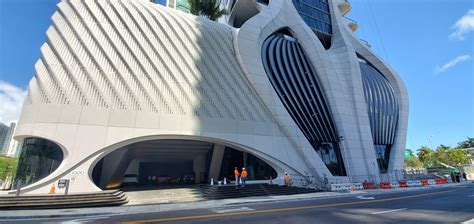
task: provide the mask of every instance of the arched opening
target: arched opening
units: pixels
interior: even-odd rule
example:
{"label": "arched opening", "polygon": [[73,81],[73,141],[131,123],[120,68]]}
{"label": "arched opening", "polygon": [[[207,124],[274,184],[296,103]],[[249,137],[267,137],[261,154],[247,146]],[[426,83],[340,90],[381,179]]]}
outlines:
{"label": "arched opening", "polygon": [[45,139],[39,138],[25,138],[23,144],[22,149],[20,154],[18,167],[17,172],[15,177],[15,181],[12,189],[16,189],[20,181],[22,187],[32,184],[44,178],[49,175],[57,169],[60,165],[63,160],[64,156],[63,150],[59,146],[53,142]]}
{"label": "arched opening", "polygon": [[108,154],[98,161],[95,165],[92,172],[92,179],[97,186],[102,189],[113,189],[120,188],[124,189],[153,188],[170,188],[209,183],[212,179],[216,182],[225,178],[230,181],[234,180],[233,170],[235,166],[240,170],[245,167],[248,172],[248,180],[266,180],[271,176],[276,179],[277,173],[273,168],[262,160],[258,158],[250,153],[222,145],[210,142],[194,140],[172,139],[160,139],[158,140],[150,140],[138,142],[120,148]]}

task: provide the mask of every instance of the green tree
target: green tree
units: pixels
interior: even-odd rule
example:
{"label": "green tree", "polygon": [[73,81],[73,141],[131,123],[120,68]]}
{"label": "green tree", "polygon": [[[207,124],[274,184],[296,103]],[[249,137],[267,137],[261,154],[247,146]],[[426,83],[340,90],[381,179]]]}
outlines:
{"label": "green tree", "polygon": [[422,168],[424,165],[417,157],[413,155],[406,159],[405,158],[404,167],[405,169],[410,168]]}
{"label": "green tree", "polygon": [[443,145],[439,145],[441,146],[438,146],[435,153],[435,157],[437,161],[444,163],[451,166],[455,166],[462,165],[468,163],[468,159],[469,159],[467,151],[461,148],[452,148],[448,146]]}
{"label": "green tree", "polygon": [[417,155],[419,160],[423,163],[425,167],[430,167],[434,166],[436,161],[435,154],[434,150],[433,150],[426,146],[422,146],[418,151]]}
{"label": "green tree", "polygon": [[467,136],[467,140],[463,141],[458,143],[458,147],[457,148],[465,149],[468,148],[474,148],[474,138],[468,137]]}
{"label": "green tree", "polygon": [[11,177],[15,175],[18,163],[18,159],[1,155],[0,156],[0,180],[4,180],[8,177]]}
{"label": "green tree", "polygon": [[190,13],[198,16],[202,16],[206,17],[211,20],[215,21],[222,16],[228,14],[227,10],[223,9],[220,8],[221,0],[188,0],[190,9]]}
{"label": "green tree", "polygon": [[449,146],[441,145],[437,147],[435,151],[435,157],[436,161],[441,162],[446,164],[451,165],[451,164],[448,157],[448,152],[451,148]]}
{"label": "green tree", "polygon": [[450,163],[450,165],[463,165],[468,163],[469,159],[469,157],[467,151],[463,149],[455,148],[447,151],[447,157]]}

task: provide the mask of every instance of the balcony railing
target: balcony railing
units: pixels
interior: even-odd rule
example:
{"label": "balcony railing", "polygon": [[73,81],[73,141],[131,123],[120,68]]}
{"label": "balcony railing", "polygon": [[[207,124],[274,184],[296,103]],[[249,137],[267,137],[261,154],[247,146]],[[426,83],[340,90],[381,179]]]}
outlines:
{"label": "balcony railing", "polygon": [[343,16],[345,16],[352,8],[351,4],[346,0],[343,0],[342,2],[338,4],[339,11],[340,11]]}

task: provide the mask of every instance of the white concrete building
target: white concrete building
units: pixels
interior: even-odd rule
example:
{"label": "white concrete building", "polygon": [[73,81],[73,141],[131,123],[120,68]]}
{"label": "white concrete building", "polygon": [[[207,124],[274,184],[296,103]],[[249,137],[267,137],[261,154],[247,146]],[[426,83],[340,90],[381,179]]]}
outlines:
{"label": "white concrete building", "polygon": [[65,0],[60,2],[47,33],[47,41],[41,48],[42,55],[36,65],[36,74],[30,82],[28,95],[15,134],[15,139],[24,141],[17,178],[22,180],[25,193],[47,193],[52,183],[64,178],[72,180],[69,192],[90,192],[119,187],[125,174],[136,175],[143,183],[181,181],[192,173],[192,182],[201,183],[224,178],[233,179],[233,167],[247,167],[251,181],[263,181],[270,177],[280,179],[286,171],[296,178],[304,176],[326,177],[331,181],[362,181],[403,168],[408,114],[408,97],[405,86],[396,72],[355,36],[352,30],[358,28],[342,16],[351,8],[346,1],[316,1],[312,4],[286,0],[261,1],[237,0],[233,5],[227,24],[218,23],[145,1],[137,0]]}

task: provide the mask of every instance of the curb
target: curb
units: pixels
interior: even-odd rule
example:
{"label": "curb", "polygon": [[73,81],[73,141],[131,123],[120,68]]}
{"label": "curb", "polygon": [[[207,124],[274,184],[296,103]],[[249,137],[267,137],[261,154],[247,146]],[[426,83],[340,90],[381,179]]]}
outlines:
{"label": "curb", "polygon": [[61,214],[43,215],[39,215],[19,216],[0,216],[0,221],[3,220],[9,220],[24,219],[43,218],[79,218],[93,216],[104,215],[108,215],[113,214],[115,213],[93,213],[73,214],[67,214],[63,215]]}

